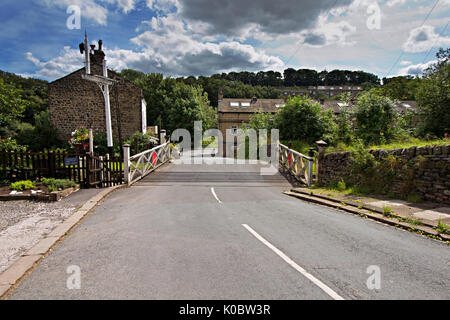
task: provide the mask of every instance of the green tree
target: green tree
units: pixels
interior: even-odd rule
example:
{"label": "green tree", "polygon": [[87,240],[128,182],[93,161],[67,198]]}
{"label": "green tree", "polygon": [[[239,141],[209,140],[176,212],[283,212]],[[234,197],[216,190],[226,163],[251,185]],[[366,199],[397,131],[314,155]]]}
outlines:
{"label": "green tree", "polygon": [[450,64],[449,60],[450,54],[450,49],[440,49],[437,54],[438,62],[429,68],[424,76],[417,93],[417,101],[422,112],[423,124],[421,130],[420,129],[422,135],[434,135],[440,137],[444,135],[446,130],[448,131],[450,127],[450,84],[449,80],[450,76]]}
{"label": "green tree", "polygon": [[397,117],[396,108],[394,102],[388,98],[378,93],[376,89],[374,89],[360,95],[357,99],[355,104],[356,108],[356,122],[357,128],[356,132],[359,138],[363,140],[366,145],[388,143],[394,138],[396,130],[395,125]]}
{"label": "green tree", "polygon": [[303,97],[295,97],[288,100],[286,104],[277,114],[275,118],[275,127],[280,130],[280,140],[299,140],[311,143],[319,139],[325,139],[330,143],[333,138],[333,132],[335,129],[331,113],[322,111],[321,104],[309,98]]}
{"label": "green tree", "polygon": [[0,78],[0,127],[4,127],[8,125],[11,121],[16,120],[22,118],[24,111],[28,104],[27,101],[23,100],[21,94],[21,90],[10,84],[4,82],[2,78]]}
{"label": "green tree", "polygon": [[336,130],[336,140],[337,140],[346,144],[350,144],[354,138],[353,131],[352,119],[352,114],[349,110],[351,95],[350,93],[344,93],[341,97],[342,106],[340,106],[340,112],[336,120],[337,127]]}
{"label": "green tree", "polygon": [[261,129],[265,129],[269,130],[273,127],[274,117],[275,116],[270,113],[264,112],[261,110],[257,111],[259,112],[253,114],[249,119],[249,127],[257,131]]}
{"label": "green tree", "polygon": [[17,126],[17,131],[15,135],[15,138],[19,144],[28,146],[29,150],[39,151],[45,149],[50,149],[61,145],[61,141],[58,140],[56,130],[52,124],[50,120],[49,111],[43,111],[35,115],[34,120],[35,125],[25,122],[19,123]]}
{"label": "green tree", "polygon": [[184,128],[193,133],[194,121],[203,121],[203,129],[205,130],[217,125],[217,113],[210,105],[207,93],[204,92],[202,87],[195,85],[189,85],[171,78],[164,79],[162,74],[149,74],[137,80],[137,83],[143,88],[144,94],[147,104],[148,123],[158,125],[167,130],[169,134],[174,130],[178,128]]}

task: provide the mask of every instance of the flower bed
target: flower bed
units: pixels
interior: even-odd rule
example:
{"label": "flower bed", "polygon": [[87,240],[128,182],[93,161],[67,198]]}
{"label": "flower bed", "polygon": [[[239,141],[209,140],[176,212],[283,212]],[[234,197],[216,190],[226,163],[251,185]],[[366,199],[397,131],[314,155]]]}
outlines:
{"label": "flower bed", "polygon": [[[72,193],[79,190],[79,185],[72,183],[60,184],[62,187],[57,187],[60,185],[53,183],[57,180],[45,179],[47,181],[34,183],[30,181],[25,181],[13,184],[9,186],[0,186],[0,201],[26,200],[49,201],[58,201]],[[54,188],[56,184],[57,188]]]}

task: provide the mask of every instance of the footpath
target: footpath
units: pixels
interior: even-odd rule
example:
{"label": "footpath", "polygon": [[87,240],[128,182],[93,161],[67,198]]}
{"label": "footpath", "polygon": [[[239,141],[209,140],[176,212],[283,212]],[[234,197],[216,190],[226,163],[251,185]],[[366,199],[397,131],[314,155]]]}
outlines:
{"label": "footpath", "polygon": [[412,203],[401,200],[396,200],[379,196],[362,196],[342,193],[333,190],[300,188],[294,188],[285,192],[285,194],[310,202],[331,207],[372,219],[427,236],[435,239],[444,241],[450,244],[450,207],[443,204],[427,202]]}

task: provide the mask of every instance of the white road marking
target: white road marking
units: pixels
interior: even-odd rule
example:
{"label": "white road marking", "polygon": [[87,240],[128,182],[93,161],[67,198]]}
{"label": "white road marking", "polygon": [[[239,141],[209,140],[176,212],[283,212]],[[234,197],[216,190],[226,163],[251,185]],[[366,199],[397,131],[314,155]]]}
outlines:
{"label": "white road marking", "polygon": [[322,282],[309,273],[278,249],[266,240],[250,227],[245,224],[241,224],[245,228],[259,240],[273,251],[292,267],[303,275],[320,288],[331,297],[335,300],[345,300],[334,291]]}
{"label": "white road marking", "polygon": [[218,203],[222,203],[218,197],[217,196],[215,192],[213,187],[212,186],[211,191],[212,193],[215,198],[218,202]]}

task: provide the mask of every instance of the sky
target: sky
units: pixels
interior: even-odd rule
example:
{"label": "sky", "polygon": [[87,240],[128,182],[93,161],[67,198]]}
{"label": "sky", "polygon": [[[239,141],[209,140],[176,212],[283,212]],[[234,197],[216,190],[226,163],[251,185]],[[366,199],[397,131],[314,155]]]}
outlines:
{"label": "sky", "polygon": [[149,72],[162,73],[166,76],[207,76],[217,73],[236,71],[258,71],[308,68],[320,71],[337,69],[358,70],[374,73],[381,78],[399,75],[419,75],[426,67],[435,62],[435,54],[440,47],[450,48],[450,0],[204,0],[2,0],[0,6],[0,69],[27,77],[33,77],[52,81],[83,67],[83,57],[78,50],[78,43],[83,42],[85,30],[92,44],[102,38],[109,68],[119,71],[126,68]]}

